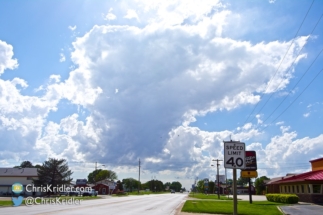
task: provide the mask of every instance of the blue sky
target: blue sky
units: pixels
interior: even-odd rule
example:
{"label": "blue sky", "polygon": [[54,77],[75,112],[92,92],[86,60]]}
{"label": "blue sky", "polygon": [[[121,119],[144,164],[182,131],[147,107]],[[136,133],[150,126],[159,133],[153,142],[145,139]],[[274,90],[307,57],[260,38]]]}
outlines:
{"label": "blue sky", "polygon": [[[189,188],[195,177],[215,179],[215,173],[210,167],[212,159],[223,159],[223,140],[233,139],[245,142],[248,149],[257,151],[258,161],[258,175],[272,177],[284,175],[289,172],[304,172],[310,169],[309,160],[323,156],[323,100],[322,71],[323,25],[322,15],[323,5],[322,1],[289,1],[285,0],[239,1],[132,1],[0,1],[0,162],[2,166],[15,166],[25,159],[40,164],[49,157],[66,158],[74,172],[74,178],[85,178],[94,168],[94,163],[117,172],[120,179],[128,177],[138,178],[138,158],[142,163],[142,182],[154,177],[165,182],[178,180]],[[220,173],[225,174],[222,166]]]}

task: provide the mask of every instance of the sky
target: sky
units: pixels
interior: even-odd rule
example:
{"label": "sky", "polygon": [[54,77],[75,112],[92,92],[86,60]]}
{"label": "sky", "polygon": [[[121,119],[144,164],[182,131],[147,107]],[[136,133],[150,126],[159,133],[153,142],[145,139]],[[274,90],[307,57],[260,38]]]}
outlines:
{"label": "sky", "polygon": [[[212,159],[224,159],[223,141],[233,140],[244,142],[247,149],[256,151],[259,176],[275,177],[310,171],[310,160],[323,157],[323,57],[321,53],[323,48],[323,1],[298,0],[222,1],[218,0],[186,1],[163,0],[105,1],[82,0],[78,1],[4,0],[0,2],[0,166],[13,167],[26,160],[39,165],[49,158],[63,158],[67,160],[75,179],[84,178],[96,168],[114,170],[120,180],[130,177],[138,179],[140,158],[140,182],[156,179],[166,182],[179,181],[188,190],[197,179],[209,178],[214,181],[217,170],[212,167]],[[225,170],[222,160],[219,171],[222,176],[227,171],[228,178],[232,177],[232,169]]]}

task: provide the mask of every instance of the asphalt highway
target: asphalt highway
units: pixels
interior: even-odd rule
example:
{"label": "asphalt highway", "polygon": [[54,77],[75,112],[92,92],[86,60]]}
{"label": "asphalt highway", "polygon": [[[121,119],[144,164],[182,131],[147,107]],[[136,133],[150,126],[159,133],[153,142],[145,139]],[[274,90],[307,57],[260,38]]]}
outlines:
{"label": "asphalt highway", "polygon": [[39,205],[11,207],[0,208],[0,215],[11,214],[38,215],[49,214],[72,215],[94,215],[98,214],[121,215],[144,215],[148,214],[161,215],[175,215],[181,206],[188,194],[177,193],[175,194],[165,194],[151,195],[135,196],[117,197],[113,197],[91,200],[86,200],[79,202],[70,203],[54,202],[49,203],[49,202]]}

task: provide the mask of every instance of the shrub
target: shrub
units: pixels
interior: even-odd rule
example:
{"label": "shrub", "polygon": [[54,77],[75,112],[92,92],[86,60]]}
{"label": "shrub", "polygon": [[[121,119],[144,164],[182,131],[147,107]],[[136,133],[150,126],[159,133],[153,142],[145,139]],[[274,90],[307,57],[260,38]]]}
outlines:
{"label": "shrub", "polygon": [[275,202],[285,203],[290,204],[294,204],[298,203],[299,199],[299,197],[295,194],[266,194],[266,197],[268,201]]}

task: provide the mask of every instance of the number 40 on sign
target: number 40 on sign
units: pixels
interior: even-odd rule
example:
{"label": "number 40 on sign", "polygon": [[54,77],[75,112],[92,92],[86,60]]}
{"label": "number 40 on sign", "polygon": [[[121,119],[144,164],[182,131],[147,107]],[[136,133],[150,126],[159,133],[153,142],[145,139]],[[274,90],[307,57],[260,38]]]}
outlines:
{"label": "number 40 on sign", "polygon": [[226,141],[228,142],[224,142],[224,164],[225,168],[238,169],[244,169],[245,167],[245,143],[237,141]]}

